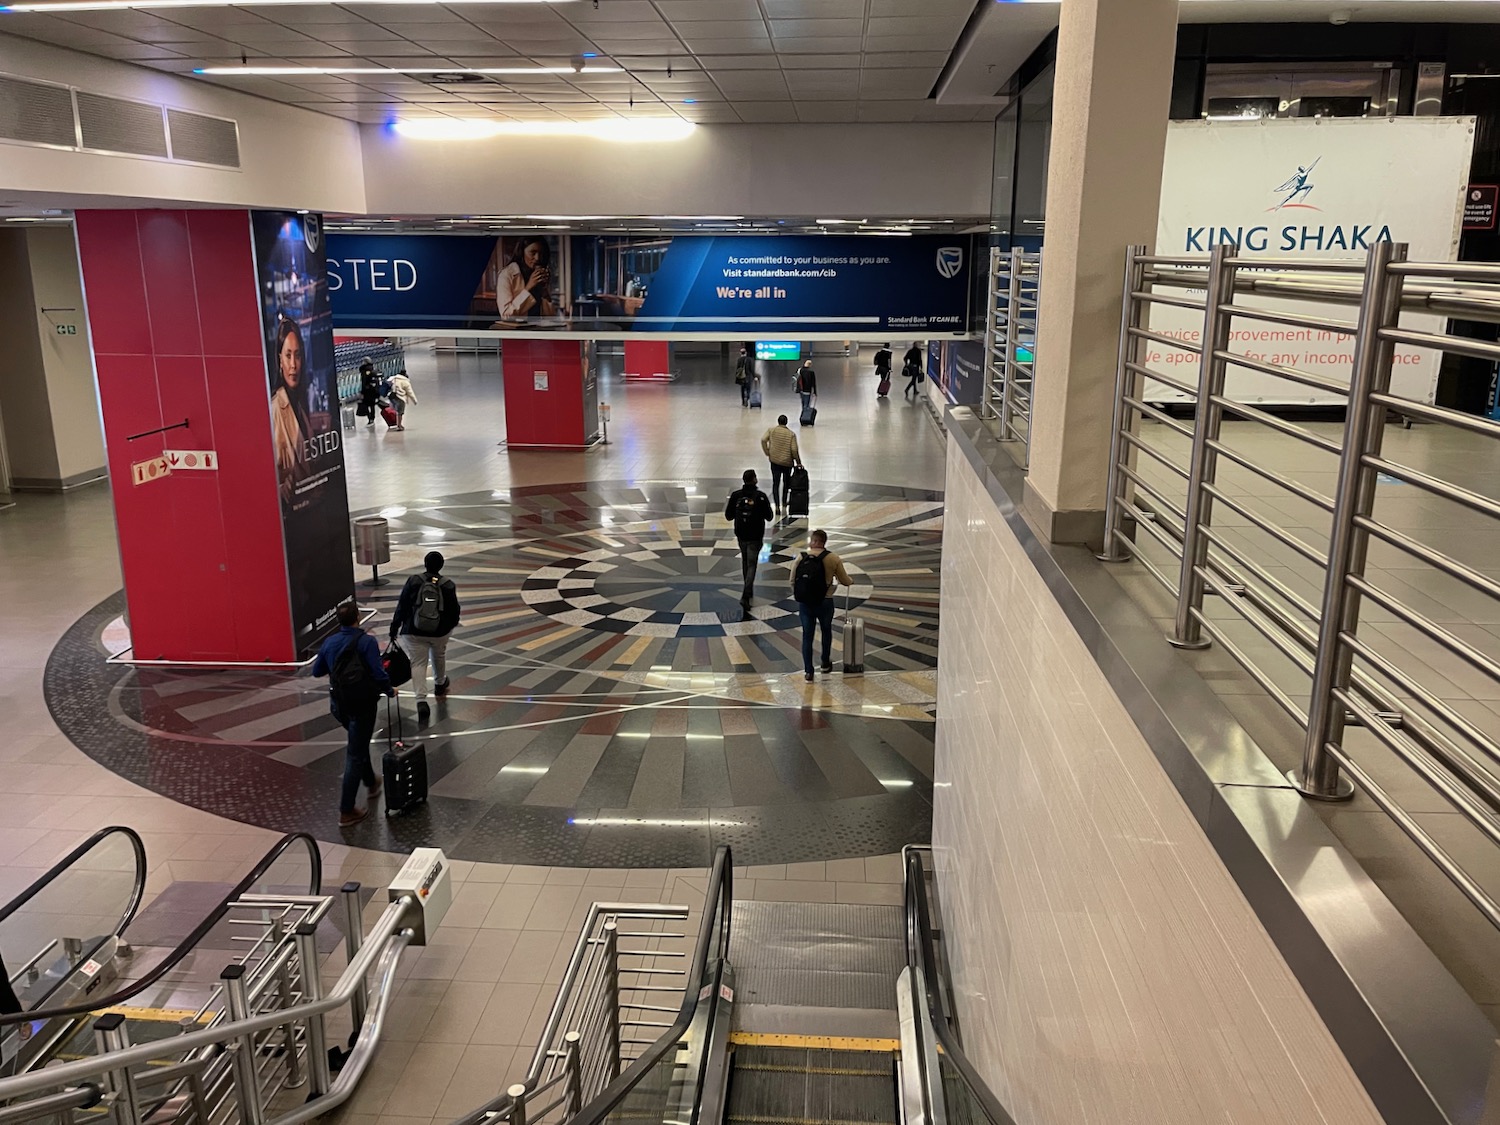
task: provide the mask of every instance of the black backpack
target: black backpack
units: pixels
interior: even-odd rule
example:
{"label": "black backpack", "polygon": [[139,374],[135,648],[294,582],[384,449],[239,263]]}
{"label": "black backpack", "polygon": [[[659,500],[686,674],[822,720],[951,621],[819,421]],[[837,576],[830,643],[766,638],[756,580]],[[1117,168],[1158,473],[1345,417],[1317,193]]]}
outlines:
{"label": "black backpack", "polygon": [[341,707],[348,709],[372,702],[378,695],[375,680],[359,650],[362,635],[351,637],[335,660],[330,671],[330,692]]}
{"label": "black backpack", "polygon": [[414,634],[428,636],[440,636],[445,605],[443,586],[444,580],[438,575],[424,575],[419,578],[420,585],[415,594],[410,630]]}
{"label": "black backpack", "polygon": [[759,493],[746,490],[739,493],[734,509],[733,524],[737,539],[750,539],[763,536],[765,520],[760,513]]}
{"label": "black backpack", "polygon": [[794,572],[793,585],[793,596],[798,603],[810,606],[818,606],[823,602],[827,594],[828,581],[824,563],[824,557],[803,553],[799,558]]}

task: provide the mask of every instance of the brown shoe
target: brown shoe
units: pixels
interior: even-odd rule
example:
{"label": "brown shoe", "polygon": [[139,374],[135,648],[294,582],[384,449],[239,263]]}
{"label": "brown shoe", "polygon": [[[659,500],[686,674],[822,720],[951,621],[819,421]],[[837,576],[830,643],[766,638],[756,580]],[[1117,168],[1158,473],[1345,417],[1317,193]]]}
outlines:
{"label": "brown shoe", "polygon": [[348,813],[341,813],[339,820],[339,828],[345,828],[350,827],[365,819],[368,814],[368,808],[358,808]]}

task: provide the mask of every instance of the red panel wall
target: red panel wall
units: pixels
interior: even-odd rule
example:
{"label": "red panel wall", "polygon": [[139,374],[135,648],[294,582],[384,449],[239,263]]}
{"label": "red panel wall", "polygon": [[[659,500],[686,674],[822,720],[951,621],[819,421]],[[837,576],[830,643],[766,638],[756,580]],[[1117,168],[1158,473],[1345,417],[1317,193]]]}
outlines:
{"label": "red panel wall", "polygon": [[[580,341],[506,339],[502,348],[502,363],[508,444],[513,448],[530,446],[578,448],[585,446],[584,419],[584,344]],[[547,390],[536,390],[536,375],[545,372],[547,376]]]}
{"label": "red panel wall", "polygon": [[624,342],[624,365],[623,374],[627,377],[638,377],[649,378],[671,376],[670,341],[628,341]]}
{"label": "red panel wall", "polygon": [[[295,659],[268,401],[268,376],[261,338],[248,212],[205,211],[78,211],[76,224],[133,642],[137,658],[222,661],[287,661]],[[159,480],[135,486],[131,464],[156,457],[165,449],[217,450],[221,467],[213,472],[178,472]],[[129,436],[187,419],[189,427],[130,441]]]}

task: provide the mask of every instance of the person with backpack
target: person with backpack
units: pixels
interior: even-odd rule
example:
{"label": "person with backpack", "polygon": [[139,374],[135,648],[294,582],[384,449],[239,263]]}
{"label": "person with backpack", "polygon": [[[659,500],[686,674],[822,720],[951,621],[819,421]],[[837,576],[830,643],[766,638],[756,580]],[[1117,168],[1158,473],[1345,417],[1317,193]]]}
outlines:
{"label": "person with backpack", "polygon": [[330,711],[347,733],[346,757],[340,800],[340,828],[349,827],[364,819],[369,809],[354,806],[360,782],[366,786],[371,803],[380,795],[381,785],[370,762],[370,745],[376,725],[378,700],[382,696],[393,697],[397,694],[385,670],[376,639],[359,627],[360,608],[352,599],[337,606],[338,631],[325,639],[313,664],[312,675],[329,677]]}
{"label": "person with backpack", "polygon": [[771,465],[773,490],[772,497],[775,516],[779,516],[788,508],[788,495],[792,470],[801,463],[797,437],[789,428],[787,415],[778,415],[777,425],[766,431],[761,440],[761,446]]}
{"label": "person with backpack", "polygon": [[795,388],[801,399],[802,407],[801,419],[803,424],[811,424],[813,407],[813,402],[817,396],[817,378],[810,359],[804,361],[803,367],[798,371],[795,382]]}
{"label": "person with backpack", "polygon": [[903,375],[908,381],[903,396],[910,395],[914,398],[919,393],[917,389],[924,378],[923,366],[925,357],[919,343],[914,342],[910,349],[904,354]]}
{"label": "person with backpack", "polygon": [[398,641],[411,660],[413,689],[417,703],[418,720],[425,723],[431,717],[427,697],[427,677],[429,660],[432,666],[434,693],[440,698],[447,695],[450,687],[446,669],[446,648],[450,634],[460,621],[460,608],[455,582],[440,575],[446,559],[435,549],[424,556],[424,574],[411,576],[403,587],[391,625],[391,638]]}
{"label": "person with backpack", "polygon": [[803,632],[802,649],[805,679],[809,684],[815,679],[812,659],[815,627],[822,627],[821,672],[832,673],[832,635],[835,604],[834,592],[838,583],[848,586],[853,585],[839,556],[827,550],[827,533],[820,528],[810,532],[808,549],[798,556],[791,569],[793,598],[797,601]]}
{"label": "person with backpack", "polygon": [[752,599],[760,552],[764,544],[766,523],[775,517],[769,498],[758,487],[757,473],[752,469],[746,469],[742,475],[743,487],[730,495],[725,510],[725,519],[732,521],[742,560],[743,593],[740,602],[742,608],[748,610]]}
{"label": "person with backpack", "polygon": [[359,367],[360,383],[360,399],[357,414],[367,418],[367,426],[373,427],[379,412],[378,400],[382,381],[371,360],[366,356]]}

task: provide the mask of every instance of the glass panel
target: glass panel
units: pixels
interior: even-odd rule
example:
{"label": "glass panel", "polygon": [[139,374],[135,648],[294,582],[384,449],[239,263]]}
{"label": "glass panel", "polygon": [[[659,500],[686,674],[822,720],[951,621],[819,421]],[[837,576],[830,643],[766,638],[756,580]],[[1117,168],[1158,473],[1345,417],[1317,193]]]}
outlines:
{"label": "glass panel", "polygon": [[1015,219],[1013,243],[1030,251],[1039,248],[1044,232],[1055,70],[1049,65],[1022,93],[1017,137]]}
{"label": "glass panel", "polygon": [[1208,99],[1205,114],[1209,119],[1226,120],[1252,120],[1264,118],[1274,118],[1278,115],[1282,102],[1278,97],[1213,97]]}
{"label": "glass panel", "polygon": [[693,1086],[687,1065],[690,1055],[689,1040],[685,1037],[674,1050],[669,1050],[613,1108],[605,1119],[618,1125],[664,1125],[680,1111],[683,1091],[687,1090],[688,1109],[690,1114]]}
{"label": "glass panel", "polygon": [[[305,842],[298,840],[290,843],[284,852],[272,862],[247,893],[269,895],[307,895],[313,891],[312,882],[313,875],[311,854]],[[246,875],[252,867],[247,866],[245,870]]]}
{"label": "glass panel", "polygon": [[1011,103],[1000,115],[995,122],[994,169],[992,187],[991,220],[992,244],[1008,249],[1013,228],[1014,184],[1016,145],[1020,105],[1019,101]]}
{"label": "glass panel", "polygon": [[1304,96],[1300,101],[1298,117],[1357,117],[1368,116],[1372,100],[1368,97],[1352,96],[1338,96],[1308,97]]}

